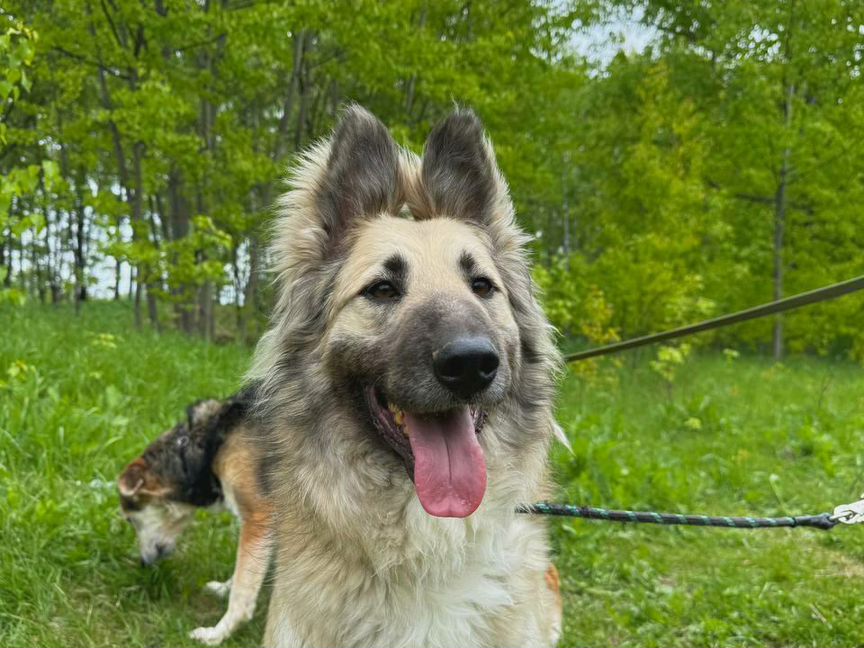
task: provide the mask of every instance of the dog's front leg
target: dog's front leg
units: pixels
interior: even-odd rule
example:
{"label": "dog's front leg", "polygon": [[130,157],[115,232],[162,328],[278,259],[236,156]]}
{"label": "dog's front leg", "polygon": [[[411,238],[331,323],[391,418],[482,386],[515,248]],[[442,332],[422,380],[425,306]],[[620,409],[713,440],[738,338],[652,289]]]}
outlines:
{"label": "dog's front leg", "polygon": [[254,614],[258,595],[267,570],[271,545],[271,533],[269,515],[262,512],[255,512],[243,521],[238,547],[234,574],[229,581],[230,593],[227,611],[217,625],[212,627],[201,627],[191,631],[190,636],[209,645],[219,644],[233,633],[239,625],[251,619]]}

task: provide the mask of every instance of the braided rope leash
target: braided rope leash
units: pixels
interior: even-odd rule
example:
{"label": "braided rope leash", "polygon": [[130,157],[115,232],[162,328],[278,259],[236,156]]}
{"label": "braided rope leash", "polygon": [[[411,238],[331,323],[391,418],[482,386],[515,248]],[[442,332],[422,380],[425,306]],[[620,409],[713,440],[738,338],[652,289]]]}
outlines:
{"label": "braided rope leash", "polygon": [[777,528],[784,527],[805,527],[829,530],[839,524],[858,524],[864,522],[864,494],[861,499],[853,503],[837,506],[832,513],[805,516],[767,517],[742,517],[691,515],[645,511],[613,510],[601,508],[542,502],[517,508],[518,513],[573,517],[578,518],[616,522],[643,523],[665,525],[681,525],[743,529]]}

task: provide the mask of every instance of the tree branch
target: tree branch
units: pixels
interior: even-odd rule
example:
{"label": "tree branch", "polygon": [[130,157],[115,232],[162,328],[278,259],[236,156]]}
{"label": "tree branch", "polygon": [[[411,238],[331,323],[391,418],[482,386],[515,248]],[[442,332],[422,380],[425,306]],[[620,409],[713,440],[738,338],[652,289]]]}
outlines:
{"label": "tree branch", "polygon": [[[732,198],[753,203],[775,206],[776,196],[764,196],[743,192],[729,193]],[[813,205],[799,202],[788,202],[789,207],[811,215],[814,213],[815,209]],[[725,191],[719,184],[711,180],[705,180],[708,187],[714,190],[721,191]]]}
{"label": "tree branch", "polygon": [[68,57],[86,64],[100,69],[117,78],[128,80],[129,76],[118,71],[105,66],[98,61],[89,59],[86,57],[67,50],[59,46],[54,46],[51,50],[64,55]]}
{"label": "tree branch", "polygon": [[123,41],[120,36],[115,24],[105,3],[105,0],[100,0],[100,5],[116,41],[121,48],[125,50],[125,45]]}
{"label": "tree branch", "polygon": [[198,42],[193,43],[180,47],[174,49],[175,52],[181,52],[217,42],[221,39],[228,36],[228,32],[223,32],[218,35],[212,38],[208,39]]}

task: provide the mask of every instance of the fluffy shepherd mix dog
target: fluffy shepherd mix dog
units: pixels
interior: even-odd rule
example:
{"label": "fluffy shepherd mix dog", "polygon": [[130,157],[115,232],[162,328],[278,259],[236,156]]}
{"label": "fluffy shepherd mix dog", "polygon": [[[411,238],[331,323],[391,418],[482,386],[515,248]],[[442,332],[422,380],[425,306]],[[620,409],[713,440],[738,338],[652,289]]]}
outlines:
{"label": "fluffy shepherd mix dog", "polygon": [[397,647],[552,646],[560,634],[561,610],[544,521],[515,513],[516,507],[547,495],[547,450],[556,429],[552,408],[554,377],[559,359],[548,324],[534,296],[524,236],[515,224],[513,205],[480,120],[470,111],[458,110],[433,129],[421,159],[398,148],[387,129],[365,109],[348,108],[330,139],[310,150],[294,173],[290,191],[283,197],[272,252],[278,279],[278,300],[270,329],[258,348],[252,376],[262,381],[257,409],[262,475],[275,509],[276,572],[265,637],[266,646],[376,646]]}

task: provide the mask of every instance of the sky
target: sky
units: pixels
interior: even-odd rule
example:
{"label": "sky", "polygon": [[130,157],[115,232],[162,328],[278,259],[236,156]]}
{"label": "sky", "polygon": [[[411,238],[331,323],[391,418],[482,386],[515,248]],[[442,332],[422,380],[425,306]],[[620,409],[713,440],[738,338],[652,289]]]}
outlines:
{"label": "sky", "polygon": [[575,51],[602,68],[607,66],[619,51],[627,53],[636,52],[641,53],[657,34],[656,29],[640,24],[643,12],[629,13],[623,10],[617,10],[602,23],[593,25],[587,29],[574,31],[571,44]]}

